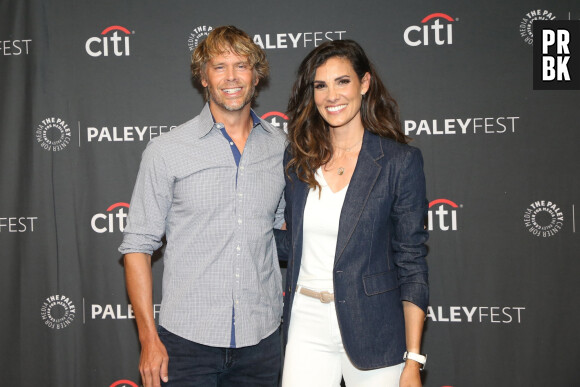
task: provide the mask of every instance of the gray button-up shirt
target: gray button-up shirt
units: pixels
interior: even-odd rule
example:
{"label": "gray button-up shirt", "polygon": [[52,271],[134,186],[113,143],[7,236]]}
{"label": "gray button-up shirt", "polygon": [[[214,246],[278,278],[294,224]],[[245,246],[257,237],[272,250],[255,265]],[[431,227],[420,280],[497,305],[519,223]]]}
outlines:
{"label": "gray button-up shirt", "polygon": [[283,195],[284,181],[282,161],[286,140],[285,133],[263,121],[254,126],[248,138],[238,168],[227,140],[220,131],[220,123],[214,123],[207,103],[199,116],[150,142],[144,152],[131,202],[123,241],[119,249],[120,253],[141,252],[150,254],[162,245],[161,239],[165,234],[167,242],[164,257],[162,300],[159,323],[174,334],[204,345],[229,348],[232,328],[232,306],[235,311],[235,334],[237,347],[254,345],[277,329],[280,323],[282,306],[281,276],[272,228],[282,226],[284,205]]}

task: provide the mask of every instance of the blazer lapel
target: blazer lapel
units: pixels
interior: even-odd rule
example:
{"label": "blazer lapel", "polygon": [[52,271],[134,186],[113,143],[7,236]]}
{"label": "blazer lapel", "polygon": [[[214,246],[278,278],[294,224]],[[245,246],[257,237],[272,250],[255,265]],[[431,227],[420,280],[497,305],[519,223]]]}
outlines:
{"label": "blazer lapel", "polygon": [[365,131],[362,145],[355,170],[351,179],[345,198],[340,217],[337,243],[335,257],[335,264],[338,262],[356,227],[366,203],[380,173],[382,168],[376,161],[383,157],[383,153],[380,138],[372,133]]}

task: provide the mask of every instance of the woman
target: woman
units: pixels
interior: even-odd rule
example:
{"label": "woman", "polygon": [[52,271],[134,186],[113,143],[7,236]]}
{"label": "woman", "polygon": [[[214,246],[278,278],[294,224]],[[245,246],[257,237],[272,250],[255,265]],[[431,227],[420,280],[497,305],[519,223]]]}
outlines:
{"label": "woman", "polygon": [[287,283],[284,310],[284,336],[287,341],[283,378],[283,387],[338,386],[342,376],[347,386],[421,386],[419,369],[426,360],[420,353],[421,337],[428,300],[426,249],[424,244],[428,237],[424,227],[427,206],[421,152],[406,144],[408,140],[401,130],[397,105],[385,88],[361,47],[354,41],[328,41],[312,51],[301,63],[289,104],[289,145],[285,155],[286,181],[286,218],[289,240],[285,247],[288,252]]}

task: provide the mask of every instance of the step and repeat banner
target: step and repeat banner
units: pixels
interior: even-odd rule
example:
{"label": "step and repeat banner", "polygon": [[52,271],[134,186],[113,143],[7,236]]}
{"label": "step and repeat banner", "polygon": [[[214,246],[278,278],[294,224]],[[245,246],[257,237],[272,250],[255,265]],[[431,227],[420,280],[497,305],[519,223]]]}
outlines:
{"label": "step and repeat banner", "polygon": [[[574,386],[580,377],[578,364],[580,277],[580,90],[533,90],[533,22],[541,20],[580,20],[580,3],[571,1],[419,1],[409,2],[363,1],[189,1],[31,1],[1,0],[0,5],[0,225],[1,282],[0,353],[3,386],[140,386],[138,367],[140,349],[133,312],[126,293],[121,255],[117,253],[142,152],[150,139],[161,136],[199,113],[204,99],[189,73],[190,53],[214,27],[231,23],[246,31],[266,51],[271,67],[271,79],[263,84],[253,109],[275,126],[287,126],[285,109],[298,64],[309,51],[327,40],[354,39],[363,46],[400,105],[403,129],[423,152],[430,205],[428,220],[431,299],[426,322],[423,351],[429,354],[424,386]],[[154,316],[159,312],[163,251],[154,255]]]}

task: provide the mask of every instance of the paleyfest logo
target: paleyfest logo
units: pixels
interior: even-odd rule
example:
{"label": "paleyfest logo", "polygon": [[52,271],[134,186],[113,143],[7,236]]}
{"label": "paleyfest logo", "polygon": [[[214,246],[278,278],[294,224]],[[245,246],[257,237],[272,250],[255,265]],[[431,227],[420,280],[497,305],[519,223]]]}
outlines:
{"label": "paleyfest logo", "polygon": [[520,23],[519,30],[520,34],[524,41],[530,45],[534,44],[533,43],[533,32],[532,23],[536,20],[553,20],[557,18],[550,11],[546,10],[539,10],[533,10],[527,13],[523,18]]}
{"label": "paleyfest logo", "polygon": [[30,39],[24,39],[22,40],[0,40],[0,55],[5,56],[11,56],[28,55],[30,50],[29,49],[30,43],[33,41]]}
{"label": "paleyfest logo", "polygon": [[50,117],[43,120],[36,128],[35,135],[37,141],[43,149],[50,151],[62,151],[71,141],[71,131],[67,123],[62,119],[55,117]]}
{"label": "paleyfest logo", "polygon": [[541,200],[533,203],[527,208],[524,214],[524,223],[529,232],[538,237],[549,237],[554,235],[560,231],[563,226],[564,215],[559,206],[552,202]]}
{"label": "paleyfest logo", "polygon": [[343,36],[348,32],[345,30],[336,30],[334,31],[322,31],[292,32],[287,32],[271,34],[255,34],[253,38],[254,43],[263,49],[267,50],[274,49],[287,49],[298,48],[317,47],[322,43],[326,41],[340,40],[344,39]]}
{"label": "paleyfest logo", "polygon": [[41,308],[41,317],[45,325],[50,328],[59,330],[68,327],[74,320],[76,313],[76,308],[72,301],[66,296],[57,294],[49,297],[45,300]]}

